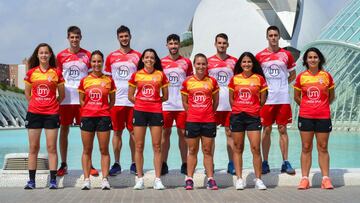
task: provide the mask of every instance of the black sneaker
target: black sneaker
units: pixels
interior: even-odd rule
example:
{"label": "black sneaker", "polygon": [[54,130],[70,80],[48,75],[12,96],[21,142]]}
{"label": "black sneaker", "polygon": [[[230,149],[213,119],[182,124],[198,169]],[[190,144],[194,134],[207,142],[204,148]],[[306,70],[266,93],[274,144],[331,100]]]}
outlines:
{"label": "black sneaker", "polygon": [[181,173],[187,175],[187,163],[183,163],[181,166]]}
{"label": "black sneaker", "polygon": [[165,175],[168,174],[168,166],[166,162],[163,162],[161,170],[161,175]]}

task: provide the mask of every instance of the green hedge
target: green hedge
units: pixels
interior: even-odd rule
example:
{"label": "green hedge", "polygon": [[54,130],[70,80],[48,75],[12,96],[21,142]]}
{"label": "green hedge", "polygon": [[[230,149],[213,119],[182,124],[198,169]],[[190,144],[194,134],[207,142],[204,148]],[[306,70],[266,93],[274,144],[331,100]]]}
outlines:
{"label": "green hedge", "polygon": [[20,89],[21,88],[5,85],[7,84],[0,83],[0,89],[2,89],[4,91],[9,91],[19,93],[24,94],[24,90]]}

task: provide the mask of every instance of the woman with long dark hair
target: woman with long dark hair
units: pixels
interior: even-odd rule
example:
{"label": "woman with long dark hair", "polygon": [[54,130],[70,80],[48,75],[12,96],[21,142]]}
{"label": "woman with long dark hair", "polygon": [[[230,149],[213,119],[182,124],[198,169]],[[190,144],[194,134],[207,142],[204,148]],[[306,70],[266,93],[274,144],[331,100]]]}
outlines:
{"label": "woman with long dark hair", "polygon": [[[25,96],[29,103],[26,118],[26,128],[28,129],[29,145],[29,155],[28,159],[29,179],[24,189],[33,189],[36,187],[35,178],[37,162],[37,158],[40,146],[40,136],[43,128],[46,136],[46,143],[49,161],[50,176],[49,189],[57,189],[56,173],[57,171],[57,137],[59,125],[59,104],[64,98],[64,80],[60,72],[56,68],[55,57],[51,47],[45,43],[40,43],[35,49],[28,62],[29,71],[28,71],[24,80],[25,82]],[[58,92],[58,97],[56,96]]]}

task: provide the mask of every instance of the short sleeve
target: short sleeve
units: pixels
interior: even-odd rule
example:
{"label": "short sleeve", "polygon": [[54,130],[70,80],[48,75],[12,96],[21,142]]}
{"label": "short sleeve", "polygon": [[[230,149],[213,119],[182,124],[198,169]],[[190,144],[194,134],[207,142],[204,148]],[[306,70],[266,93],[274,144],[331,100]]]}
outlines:
{"label": "short sleeve", "polygon": [[116,92],[116,87],[113,79],[111,78],[110,77],[111,83],[110,91],[109,92],[111,93]]}
{"label": "short sleeve", "polygon": [[290,72],[294,70],[296,65],[295,60],[291,53],[292,52],[287,51],[288,59],[287,68],[289,73]]}
{"label": "short sleeve", "polygon": [[299,74],[296,78],[294,86],[293,84],[294,89],[301,91],[301,82],[300,84],[301,76],[303,74]]}
{"label": "short sleeve", "polygon": [[87,54],[88,59],[86,64],[88,68],[88,72],[91,72],[92,70],[90,62],[91,64],[91,53],[88,51],[86,51],[86,56]]}
{"label": "short sleeve", "polygon": [[136,73],[135,71],[135,74],[134,72],[128,82],[129,85],[131,86],[136,87],[136,83],[135,79],[137,71]]}
{"label": "short sleeve", "polygon": [[181,89],[181,94],[183,94],[188,95],[189,93],[187,87],[187,80],[188,82],[187,78],[182,84]]}
{"label": "short sleeve", "polygon": [[229,82],[228,86],[229,90],[234,91],[235,88],[234,83],[234,77],[232,77]]}
{"label": "short sleeve", "polygon": [[78,92],[85,93],[84,85],[84,81],[86,77],[84,78],[80,81],[80,83],[78,87]]}
{"label": "short sleeve", "polygon": [[61,73],[63,70],[61,58],[61,55],[60,57],[61,53],[59,53],[56,58],[56,64],[57,68]]}
{"label": "short sleeve", "polygon": [[260,80],[260,92],[262,92],[268,89],[268,87],[265,79],[261,76],[259,76]]}
{"label": "short sleeve", "polygon": [[329,78],[329,87],[327,88],[331,89],[335,87],[335,84],[333,78],[330,73],[327,74]]}
{"label": "short sleeve", "polygon": [[58,85],[65,83],[64,77],[63,76],[61,70],[60,70],[57,68],[55,69],[58,76]]}
{"label": "short sleeve", "polygon": [[213,85],[214,88],[213,89],[212,94],[214,94],[218,92],[219,91],[219,87],[217,81],[213,78],[211,78]]}
{"label": "short sleeve", "polygon": [[187,69],[186,76],[190,76],[193,75],[193,69],[191,61],[188,59],[186,61],[188,65]]}
{"label": "short sleeve", "polygon": [[105,63],[105,67],[103,73],[106,75],[112,75],[111,68],[110,60],[111,56],[111,54],[107,56]]}
{"label": "short sleeve", "polygon": [[161,72],[162,76],[162,82],[161,80],[162,84],[161,87],[165,87],[169,85],[169,83],[168,79],[164,73],[165,72]]}
{"label": "short sleeve", "polygon": [[24,78],[24,82],[31,85],[32,83],[31,78],[31,74],[32,76],[33,71],[31,68],[26,74]]}

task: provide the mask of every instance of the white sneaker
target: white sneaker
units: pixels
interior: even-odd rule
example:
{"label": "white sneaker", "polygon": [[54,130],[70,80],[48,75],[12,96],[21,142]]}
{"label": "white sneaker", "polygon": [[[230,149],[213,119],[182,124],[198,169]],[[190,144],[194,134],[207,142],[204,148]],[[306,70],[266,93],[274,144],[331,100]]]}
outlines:
{"label": "white sneaker", "polygon": [[91,179],[87,178],[84,180],[83,187],[80,189],[85,190],[90,190],[91,189],[91,185],[90,180]]}
{"label": "white sneaker", "polygon": [[135,179],[135,186],[132,188],[135,190],[143,190],[144,188],[144,181],[143,177],[139,178],[136,176]]}
{"label": "white sneaker", "polygon": [[103,178],[101,185],[102,190],[110,190],[110,186],[109,182],[107,178]]}
{"label": "white sneaker", "polygon": [[164,190],[165,188],[165,187],[162,183],[161,179],[159,178],[155,178],[153,188],[156,190]]}
{"label": "white sneaker", "polygon": [[267,188],[261,179],[255,178],[257,179],[254,179],[255,184],[255,188],[261,190],[266,190]]}
{"label": "white sneaker", "polygon": [[246,185],[245,181],[241,178],[240,178],[236,180],[235,186],[236,190],[243,190],[244,189]]}

